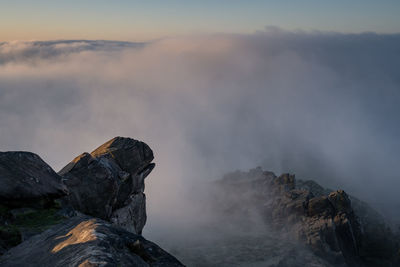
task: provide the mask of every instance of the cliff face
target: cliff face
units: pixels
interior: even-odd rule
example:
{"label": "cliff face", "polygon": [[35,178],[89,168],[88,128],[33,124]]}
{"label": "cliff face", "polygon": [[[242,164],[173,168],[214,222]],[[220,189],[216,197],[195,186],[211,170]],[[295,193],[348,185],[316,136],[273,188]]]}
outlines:
{"label": "cliff face", "polygon": [[[265,223],[309,246],[316,255],[335,265],[360,266],[396,266],[398,259],[396,254],[399,248],[394,235],[386,225],[381,217],[367,205],[355,199],[353,200],[342,190],[330,192],[312,181],[296,181],[294,175],[284,174],[278,177],[271,172],[264,172],[259,168],[246,172],[237,172],[228,175],[218,182],[217,198],[222,211],[232,214],[237,213],[245,215],[247,211],[246,207],[255,207],[262,217]],[[367,213],[375,217],[366,216]]]}
{"label": "cliff face", "polygon": [[180,262],[156,245],[140,236],[146,221],[146,210],[144,188],[144,180],[154,167],[152,150],[144,143],[130,138],[116,137],[90,153],[84,153],[77,157],[57,174],[38,156],[29,152],[10,152],[0,153],[0,255],[4,254],[0,259],[0,266],[183,266]]}

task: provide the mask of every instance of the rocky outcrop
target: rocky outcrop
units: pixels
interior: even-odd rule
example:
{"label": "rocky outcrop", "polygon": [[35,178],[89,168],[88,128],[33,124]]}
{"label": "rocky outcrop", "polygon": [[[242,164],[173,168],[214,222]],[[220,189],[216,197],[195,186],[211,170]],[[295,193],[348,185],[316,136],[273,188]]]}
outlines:
{"label": "rocky outcrop", "polygon": [[66,187],[61,183],[61,177],[54,172],[51,167],[44,162],[39,156],[33,153],[29,152],[11,151],[13,152],[0,152],[0,199],[2,204],[13,205],[17,206],[24,202],[32,204],[38,204],[66,195],[67,193]]}
{"label": "rocky outcrop", "polygon": [[21,242],[51,226],[61,221],[61,217],[57,215],[57,204],[54,200],[66,195],[67,191],[66,187],[62,184],[61,177],[54,172],[38,155],[28,152],[16,152],[0,152],[0,255],[10,248],[17,245]]}
{"label": "rocky outcrop", "polygon": [[0,266],[149,266],[183,266],[180,262],[156,245],[140,236],[146,220],[146,211],[144,189],[144,180],[154,167],[152,150],[144,143],[130,138],[116,137],[98,148],[90,154],[84,153],[76,158],[57,174],[37,155],[27,152],[5,152],[0,154],[0,255],[4,254],[0,259]]}
{"label": "rocky outcrop", "polygon": [[116,227],[105,221],[87,216],[79,215],[42,233],[31,238],[20,245],[8,251],[0,260],[0,265],[5,267],[10,266],[16,267],[41,266],[50,266],[54,267],[75,266],[87,267],[94,266],[183,266],[180,262],[156,245],[140,236]]}
{"label": "rocky outcrop", "polygon": [[59,172],[70,193],[65,201],[70,204],[73,208],[83,213],[112,222],[136,234],[140,234],[145,224],[146,220],[144,185],[144,179],[151,172],[155,165],[151,163],[153,159],[153,153],[149,146],[142,142],[130,138],[116,137],[99,147],[91,153],[84,153],[77,157]]}
{"label": "rocky outcrop", "polygon": [[231,173],[218,182],[218,191],[220,196],[218,202],[228,214],[247,212],[246,208],[255,207],[267,224],[286,233],[310,247],[314,253],[335,265],[360,266],[395,266],[398,262],[396,258],[396,252],[399,248],[391,231],[369,206],[364,203],[354,201],[357,208],[353,208],[351,198],[342,190],[329,192],[313,181],[296,181],[294,175],[284,174],[278,177],[271,172],[264,172],[260,167],[249,171],[248,173],[241,172]]}

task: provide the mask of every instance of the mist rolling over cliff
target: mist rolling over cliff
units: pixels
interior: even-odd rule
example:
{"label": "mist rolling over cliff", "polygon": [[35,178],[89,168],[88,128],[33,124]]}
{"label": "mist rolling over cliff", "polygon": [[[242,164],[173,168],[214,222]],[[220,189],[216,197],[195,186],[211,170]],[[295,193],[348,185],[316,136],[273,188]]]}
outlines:
{"label": "mist rolling over cliff", "polygon": [[199,218],[199,211],[204,208],[207,184],[222,177],[224,173],[240,169],[245,170],[258,166],[277,173],[290,172],[303,179],[314,179],[326,187],[341,188],[350,194],[368,201],[394,223],[400,220],[398,190],[400,183],[397,168],[399,157],[400,71],[400,34],[344,34],[331,32],[285,31],[274,27],[252,34],[226,34],[200,35],[162,39],[144,43],[96,41],[10,42],[0,43],[0,143],[3,150],[26,150],[36,152],[57,171],[80,151],[92,151],[98,144],[115,136],[133,136],[148,143],[154,151],[157,166],[146,181],[148,221],[142,234],[155,240],[164,238],[167,229],[190,229],[208,218]]}

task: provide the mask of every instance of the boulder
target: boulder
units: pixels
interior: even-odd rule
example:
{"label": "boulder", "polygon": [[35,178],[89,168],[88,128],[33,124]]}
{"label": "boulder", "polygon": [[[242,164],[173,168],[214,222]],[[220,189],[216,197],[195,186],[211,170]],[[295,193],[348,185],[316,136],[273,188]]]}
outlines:
{"label": "boulder", "polygon": [[153,159],[153,153],[149,146],[142,142],[130,138],[116,137],[107,142],[96,149],[91,153],[84,153],[77,157],[62,169],[59,173],[70,192],[65,201],[75,209],[83,213],[106,220],[111,221],[134,233],[140,234],[146,221],[144,186],[144,179],[151,172],[155,165],[152,161]]}
{"label": "boulder", "polygon": [[37,155],[30,152],[13,151],[9,152],[0,152],[0,199],[2,204],[20,207],[23,203],[31,205],[38,204],[63,196],[67,194],[67,190],[61,181],[61,177]]}
{"label": "boulder", "polygon": [[11,151],[13,152],[0,152],[0,255],[10,248],[17,245],[31,236],[41,232],[48,227],[59,222],[62,218],[56,214],[57,210],[55,199],[65,196],[67,194],[67,190],[60,176],[36,154],[29,152]]}
{"label": "boulder", "polygon": [[76,266],[146,266],[183,266],[178,260],[153,243],[140,236],[114,226],[103,220],[83,215],[79,215],[69,219],[65,222],[57,225],[46,231],[29,239],[16,247],[12,248],[4,255],[0,259],[0,265],[5,267],[9,266],[18,267],[41,266],[45,267],[49,266],[53,267]]}

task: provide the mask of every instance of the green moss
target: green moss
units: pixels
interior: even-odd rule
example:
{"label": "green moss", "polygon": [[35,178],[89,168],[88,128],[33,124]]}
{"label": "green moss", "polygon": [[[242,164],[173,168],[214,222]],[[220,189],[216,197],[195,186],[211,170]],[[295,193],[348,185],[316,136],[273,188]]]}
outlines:
{"label": "green moss", "polygon": [[22,236],[31,236],[40,233],[54,225],[63,221],[64,217],[58,214],[59,209],[56,204],[48,208],[39,208],[41,209],[27,208],[11,209],[8,207],[0,204],[0,243],[7,248],[10,248],[17,245],[22,242]]}
{"label": "green moss", "polygon": [[62,222],[64,218],[60,215],[57,214],[58,209],[54,208],[38,210],[37,211],[18,215],[14,221],[14,225],[18,228],[24,228],[41,231],[45,230],[51,226]]}
{"label": "green moss", "polygon": [[5,206],[0,204],[0,217],[4,217],[8,215],[9,209],[9,208]]}
{"label": "green moss", "polygon": [[13,225],[0,225],[0,240],[4,240],[7,245],[7,246],[12,247],[18,245],[21,241],[21,235],[19,229]]}

